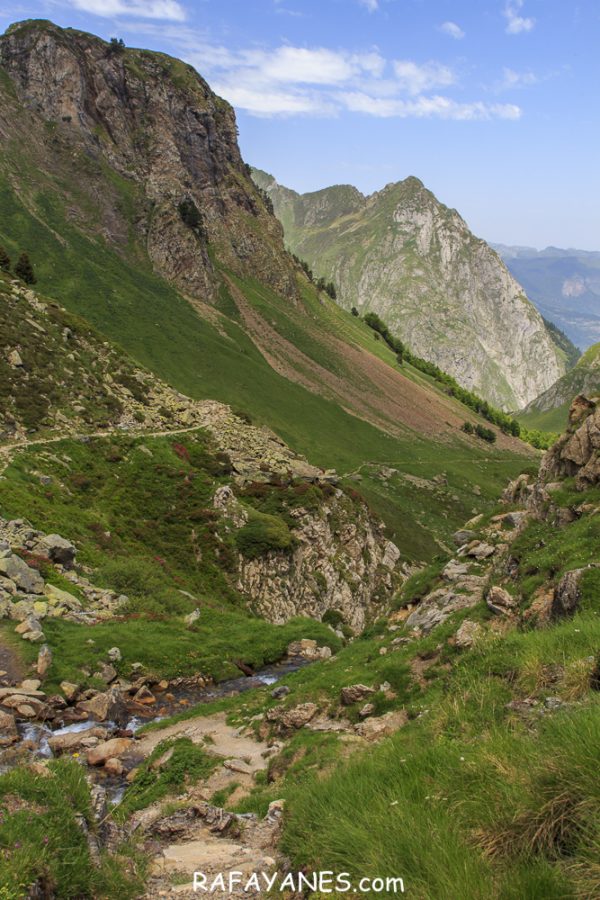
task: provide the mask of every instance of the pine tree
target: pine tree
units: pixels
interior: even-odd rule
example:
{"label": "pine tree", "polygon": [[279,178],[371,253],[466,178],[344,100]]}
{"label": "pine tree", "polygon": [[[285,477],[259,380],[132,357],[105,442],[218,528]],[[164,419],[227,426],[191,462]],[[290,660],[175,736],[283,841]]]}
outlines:
{"label": "pine tree", "polygon": [[8,272],[10,268],[10,258],[7,253],[4,247],[0,246],[0,270]]}
{"label": "pine tree", "polygon": [[14,270],[15,274],[23,281],[27,284],[31,285],[36,283],[37,281],[31,262],[27,253],[24,252],[20,255]]}

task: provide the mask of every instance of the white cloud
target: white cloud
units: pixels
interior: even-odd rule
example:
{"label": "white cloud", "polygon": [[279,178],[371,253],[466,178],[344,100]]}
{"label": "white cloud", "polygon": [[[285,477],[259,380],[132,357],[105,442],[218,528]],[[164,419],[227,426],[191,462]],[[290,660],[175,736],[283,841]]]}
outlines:
{"label": "white cloud", "polygon": [[465,36],[465,32],[459,25],[454,22],[450,21],[446,21],[439,26],[439,30],[451,37],[457,40],[462,40]]}
{"label": "white cloud", "polygon": [[503,70],[502,78],[497,85],[497,90],[508,90],[521,88],[537,84],[540,80],[536,74],[530,71],[518,72],[506,66]]}
{"label": "white cloud", "polygon": [[349,92],[342,96],[345,106],[349,110],[382,118],[401,117],[430,118],[435,117],[449,120],[464,121],[489,120],[497,118],[515,120],[521,118],[522,112],[518,106],[511,104],[488,104],[481,101],[462,103],[443,96],[421,96],[411,99],[373,97],[361,92]]}
{"label": "white cloud", "polygon": [[379,0],[359,0],[360,5],[364,7],[370,12],[374,12],[378,10],[379,6]]}
{"label": "white cloud", "polygon": [[348,111],[379,117],[419,118],[432,117],[462,121],[494,119],[519,119],[522,110],[517,106],[479,101],[462,102],[446,95],[458,82],[456,74],[448,65],[435,61],[387,60],[376,47],[360,53],[322,47],[300,47],[284,44],[274,48],[252,47],[233,49],[211,42],[206,33],[177,24],[155,24],[147,22],[129,23],[124,31],[157,35],[170,42],[175,52],[196,68],[209,82],[212,88],[236,107],[254,116],[264,117],[305,115],[334,117]]}
{"label": "white cloud", "polygon": [[180,3],[175,0],[71,0],[70,5],[79,10],[96,15],[104,17],[121,16],[137,16],[150,19],[160,19],[172,21],[184,21],[186,17],[186,12]]}
{"label": "white cloud", "polygon": [[449,67],[433,62],[420,65],[408,60],[397,60],[392,63],[399,88],[412,95],[416,95],[433,88],[449,86],[456,82],[456,77]]}
{"label": "white cloud", "polygon": [[506,33],[514,35],[531,31],[535,25],[535,19],[531,17],[526,17],[519,15],[523,6],[524,0],[507,0],[503,13],[507,21],[506,29]]}

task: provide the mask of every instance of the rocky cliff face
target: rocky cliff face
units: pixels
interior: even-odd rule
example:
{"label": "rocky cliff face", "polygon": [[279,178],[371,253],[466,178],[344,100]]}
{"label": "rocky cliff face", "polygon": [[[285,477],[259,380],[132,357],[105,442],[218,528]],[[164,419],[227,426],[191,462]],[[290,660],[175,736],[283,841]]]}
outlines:
{"label": "rocky cliff face", "polygon": [[[91,35],[38,20],[14,24],[0,39],[0,133],[6,150],[14,141],[40,170],[72,181],[75,173],[79,196],[69,196],[69,216],[85,229],[92,228],[126,254],[134,241],[139,252],[147,252],[156,271],[193,297],[205,300],[216,296],[215,258],[236,272],[256,275],[287,297],[296,297],[292,271],[282,248],[280,226],[267,211],[238,150],[234,112],[191,67],[164,54],[114,47]],[[86,203],[94,207],[93,224]]]}
{"label": "rocky cliff face", "polygon": [[600,344],[595,344],[586,351],[581,357],[574,368],[570,370],[548,389],[530,403],[525,409],[525,413],[541,413],[560,408],[570,404],[574,397],[579,394],[594,396],[600,393]]}
{"label": "rocky cliff face", "polygon": [[540,316],[495,252],[472,234],[458,213],[443,206],[415,177],[396,183],[366,198],[350,186],[338,186],[302,196],[279,186],[272,177],[257,171],[254,179],[266,190],[283,225],[288,246],[311,266],[316,274],[334,282],[341,305],[378,313],[415,353],[435,363],[465,386],[505,409],[520,409],[565,372],[564,355],[557,349]]}

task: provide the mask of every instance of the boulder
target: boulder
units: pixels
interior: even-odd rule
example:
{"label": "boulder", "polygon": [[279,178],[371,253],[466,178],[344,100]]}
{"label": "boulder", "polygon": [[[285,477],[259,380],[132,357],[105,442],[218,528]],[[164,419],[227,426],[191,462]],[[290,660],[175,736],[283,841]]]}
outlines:
{"label": "boulder", "polygon": [[87,759],[88,764],[92,766],[103,766],[109,759],[118,758],[127,752],[132,743],[131,738],[114,738],[100,744],[88,752]]}
{"label": "boulder", "polygon": [[452,539],[456,546],[461,547],[465,545],[471,541],[476,537],[475,532],[468,529],[460,529],[452,535]]}
{"label": "boulder", "polygon": [[124,770],[123,763],[119,759],[115,758],[109,758],[104,765],[105,772],[110,775],[117,777],[121,776]]}
{"label": "boulder", "polygon": [[495,547],[492,545],[483,541],[476,541],[469,546],[466,552],[468,556],[480,560],[488,558],[495,553]]}
{"label": "boulder", "polygon": [[580,579],[586,569],[577,569],[568,572],[561,578],[554,591],[550,613],[551,618],[556,620],[574,614],[579,604],[581,597]]}
{"label": "boulder", "polygon": [[18,556],[12,554],[4,558],[0,557],[0,574],[11,580],[16,585],[17,589],[29,594],[42,594],[44,587],[44,581],[40,573],[35,569],[29,566]]}
{"label": "boulder", "polygon": [[136,693],[133,699],[138,703],[146,705],[152,705],[156,702],[156,698],[146,685],[142,685]]}
{"label": "boulder", "polygon": [[290,693],[290,688],[284,685],[280,685],[272,690],[271,695],[274,699],[281,699]]}
{"label": "boulder", "polygon": [[498,586],[492,586],[487,593],[486,600],[487,607],[496,615],[509,616],[513,614],[517,607],[517,602],[508,591]]}
{"label": "boulder", "polygon": [[270,721],[278,722],[281,730],[292,730],[301,728],[309,722],[316,714],[318,710],[318,706],[310,701],[288,709],[275,708],[268,711],[265,717]]}
{"label": "boulder", "polygon": [[455,645],[461,649],[465,649],[471,647],[482,633],[482,629],[479,623],[466,619],[462,623],[455,635]]}
{"label": "boulder", "polygon": [[355,726],[356,733],[370,742],[379,740],[392,734],[407,723],[408,719],[407,712],[403,710],[391,711],[380,717],[371,717],[360,723]]}
{"label": "boulder", "polygon": [[73,701],[77,695],[79,691],[79,685],[66,681],[60,683],[60,687],[67,701]]}
{"label": "boulder", "polygon": [[80,601],[74,595],[55,586],[50,584],[45,584],[44,593],[50,606],[63,606],[72,611],[81,609],[82,605]]}
{"label": "boulder", "polygon": [[93,738],[104,741],[106,740],[108,732],[104,727],[96,726],[79,732],[68,732],[64,734],[56,735],[51,736],[48,740],[49,745],[54,754],[59,755],[62,753],[70,753],[75,751],[83,745],[82,742]]}
{"label": "boulder", "polygon": [[97,721],[104,721],[115,711],[119,699],[112,690],[105,693],[99,693],[90,699],[77,703],[77,709],[90,715]]}
{"label": "boulder", "polygon": [[109,650],[107,655],[110,661],[114,663],[122,660],[122,653],[118,647],[114,647]]}
{"label": "boulder", "polygon": [[375,689],[359,683],[342,688],[340,698],[343,705],[348,706],[366,699],[375,693]]}
{"label": "boulder", "polygon": [[111,684],[112,682],[116,680],[118,674],[115,668],[110,664],[103,664],[98,672],[93,673],[93,677],[97,678],[101,680],[107,684]]}
{"label": "boulder", "polygon": [[60,564],[66,568],[71,568],[74,562],[76,554],[76,549],[72,543],[64,538],[57,534],[52,534],[43,536],[35,548],[35,552],[46,557],[56,563]]}

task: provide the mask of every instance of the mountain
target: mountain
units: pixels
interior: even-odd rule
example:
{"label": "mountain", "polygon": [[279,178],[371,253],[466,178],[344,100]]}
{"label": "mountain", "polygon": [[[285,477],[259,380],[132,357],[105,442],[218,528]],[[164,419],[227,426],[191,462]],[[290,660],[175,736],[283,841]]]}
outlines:
{"label": "mountain", "polygon": [[[282,229],[252,180],[237,147],[234,113],[192,68],[162,54],[122,47],[43,20],[14,24],[0,40],[0,241],[14,261],[22,249],[30,252],[40,290],[126,352],[134,362],[188,398],[218,400],[276,431],[292,448],[317,466],[361,477],[361,490],[389,525],[391,537],[411,560],[432,556],[473,505],[472,483],[465,472],[474,468],[486,503],[507,475],[514,472],[530,453],[521,443],[499,433],[494,449],[460,431],[470,412],[410,365],[400,370],[394,355],[364,324],[318,293],[284,249]],[[448,481],[446,504],[439,503],[428,480],[439,473],[441,456]],[[398,475],[382,481],[380,469],[400,461],[425,487]],[[496,469],[483,464],[491,453],[499,461]]]}
{"label": "mountain", "polygon": [[600,343],[589,348],[580,358],[575,366],[546,391],[527,406],[519,418],[529,427],[550,431],[561,431],[567,422],[569,407],[576,395],[583,394],[593,398],[600,394]]}
{"label": "mountain", "polygon": [[306,261],[316,275],[334,283],[341,306],[378,314],[412,351],[450,373],[464,386],[504,409],[520,409],[565,373],[565,360],[532,304],[493,250],[485,242],[474,237],[458,213],[442,205],[415,177],[388,186],[367,198],[352,186],[339,185],[302,196],[280,185],[268,174],[254,169],[255,181],[268,195],[284,228],[286,243],[293,252]]}
{"label": "mountain", "polygon": [[600,252],[586,251],[550,247],[539,251],[533,248],[492,244],[511,272],[524,287],[530,297],[544,316],[558,325],[578,347],[585,349],[600,340]]}
{"label": "mountain", "polygon": [[[26,22],[0,37],[0,761],[0,896],[132,900],[136,898],[257,895],[263,886],[281,894],[404,893],[424,898],[592,897],[598,895],[598,747],[600,742],[599,411],[593,398],[576,398],[567,431],[543,458],[510,434],[514,425],[414,356],[399,362],[393,336],[339,307],[284,250],[282,229],[238,154],[233,113],[193,71],[174,60],[40,22]],[[15,262],[28,251],[31,268]]]}

